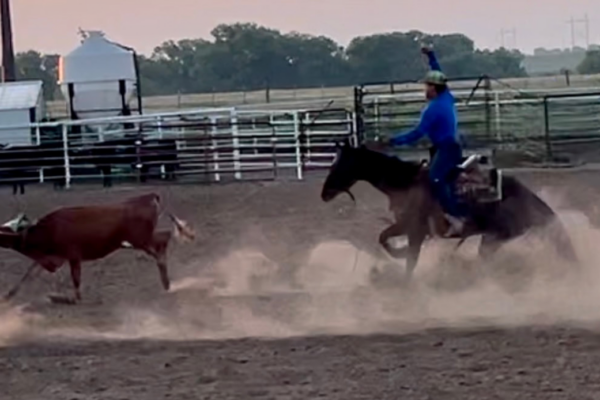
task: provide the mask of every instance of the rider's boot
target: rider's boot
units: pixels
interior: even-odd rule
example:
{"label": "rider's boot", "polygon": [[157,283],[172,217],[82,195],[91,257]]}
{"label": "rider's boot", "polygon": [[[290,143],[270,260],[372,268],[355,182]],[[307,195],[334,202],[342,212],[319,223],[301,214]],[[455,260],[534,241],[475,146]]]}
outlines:
{"label": "rider's boot", "polygon": [[443,236],[443,237],[448,238],[458,238],[462,237],[464,230],[466,222],[464,219],[448,214],[445,214],[445,218],[449,223],[449,228]]}

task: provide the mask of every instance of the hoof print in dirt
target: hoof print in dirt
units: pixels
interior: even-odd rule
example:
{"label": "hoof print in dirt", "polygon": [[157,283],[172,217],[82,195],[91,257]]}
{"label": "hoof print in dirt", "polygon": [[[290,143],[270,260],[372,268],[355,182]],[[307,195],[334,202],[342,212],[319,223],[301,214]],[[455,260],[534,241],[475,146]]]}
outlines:
{"label": "hoof print in dirt", "polygon": [[51,303],[56,304],[70,305],[74,305],[76,304],[76,300],[74,298],[66,296],[60,295],[49,295],[48,298]]}

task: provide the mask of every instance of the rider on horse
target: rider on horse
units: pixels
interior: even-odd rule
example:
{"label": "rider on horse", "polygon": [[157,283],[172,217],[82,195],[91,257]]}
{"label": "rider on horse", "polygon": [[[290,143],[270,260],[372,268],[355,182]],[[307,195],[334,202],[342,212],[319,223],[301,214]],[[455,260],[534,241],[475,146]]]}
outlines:
{"label": "rider on horse", "polygon": [[447,78],[442,71],[433,51],[428,47],[423,46],[422,51],[428,58],[430,70],[422,82],[425,83],[425,92],[428,103],[421,115],[420,121],[417,127],[405,133],[398,134],[389,140],[389,145],[396,146],[410,144],[427,135],[437,150],[430,167],[429,176],[433,193],[439,202],[451,226],[444,236],[452,237],[461,235],[465,224],[465,213],[458,201],[454,188],[454,182],[449,176],[450,172],[462,161],[462,147],[457,129],[457,115],[455,105],[455,100],[447,85]]}

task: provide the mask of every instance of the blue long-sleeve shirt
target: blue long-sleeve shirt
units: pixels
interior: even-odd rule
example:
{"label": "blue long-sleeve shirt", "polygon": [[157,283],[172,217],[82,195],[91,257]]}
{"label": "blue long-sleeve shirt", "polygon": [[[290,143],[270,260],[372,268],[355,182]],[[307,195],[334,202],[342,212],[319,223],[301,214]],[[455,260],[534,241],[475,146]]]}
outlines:
{"label": "blue long-sleeve shirt", "polygon": [[[390,139],[390,143],[397,146],[410,144],[416,142],[427,134],[432,143],[437,146],[451,141],[458,142],[459,140],[457,130],[457,119],[455,105],[455,99],[448,89],[429,102],[425,109],[422,111],[419,124],[412,130],[398,134]],[[428,52],[429,65],[432,70],[442,71],[440,66],[433,52]]]}

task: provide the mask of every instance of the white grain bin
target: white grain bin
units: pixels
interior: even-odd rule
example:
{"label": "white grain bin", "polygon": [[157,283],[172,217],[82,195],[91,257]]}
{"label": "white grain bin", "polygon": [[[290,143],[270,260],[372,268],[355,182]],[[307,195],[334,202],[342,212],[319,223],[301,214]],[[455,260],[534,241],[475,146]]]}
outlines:
{"label": "white grain bin", "polygon": [[31,127],[30,124],[37,122],[44,117],[45,107],[42,88],[43,84],[41,80],[21,81],[0,83],[0,145],[7,146],[31,145],[37,143],[36,134],[36,129]]}
{"label": "white grain bin", "polygon": [[[107,40],[102,32],[96,31],[87,31],[80,46],[68,54],[60,58],[59,73],[59,82],[62,91],[68,103],[71,118],[76,119],[98,118],[111,117],[121,115],[132,109],[130,104],[138,86],[138,80],[136,56],[135,51]],[[99,128],[93,125],[88,128]]]}

